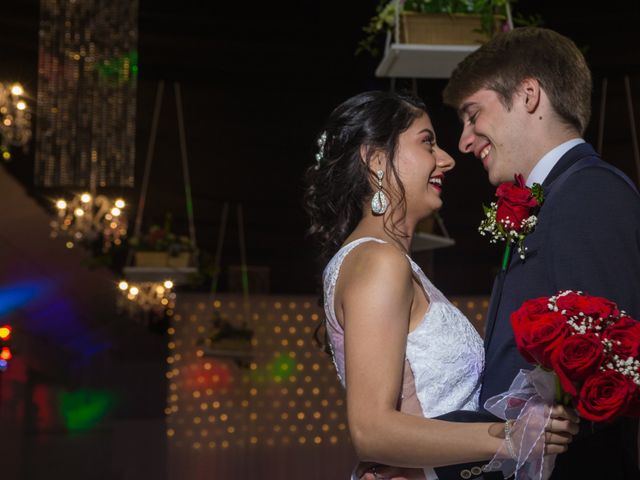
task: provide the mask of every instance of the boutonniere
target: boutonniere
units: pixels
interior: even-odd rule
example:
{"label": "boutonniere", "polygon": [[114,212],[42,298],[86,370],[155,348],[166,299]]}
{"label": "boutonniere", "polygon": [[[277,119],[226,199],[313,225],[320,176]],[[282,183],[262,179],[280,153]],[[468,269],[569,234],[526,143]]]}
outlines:
{"label": "boutonniere", "polygon": [[515,175],[514,183],[508,182],[500,184],[496,191],[497,201],[491,203],[489,207],[483,205],[485,216],[479,227],[480,234],[484,236],[489,235],[491,244],[500,241],[506,241],[506,246],[502,264],[502,270],[506,270],[512,246],[515,243],[520,259],[525,260],[526,249],[524,245],[524,238],[533,231],[537,223],[537,218],[535,214],[543,202],[543,189],[539,184],[535,184],[530,188],[525,186],[522,175]]}

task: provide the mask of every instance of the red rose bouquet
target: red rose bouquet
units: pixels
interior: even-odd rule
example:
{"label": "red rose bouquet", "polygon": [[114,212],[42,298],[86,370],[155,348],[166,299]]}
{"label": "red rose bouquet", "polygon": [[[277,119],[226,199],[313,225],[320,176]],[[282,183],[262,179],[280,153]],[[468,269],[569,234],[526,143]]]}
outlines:
{"label": "red rose bouquet", "polygon": [[594,421],[608,421],[622,415],[640,416],[640,324],[618,309],[616,304],[604,298],[591,296],[576,291],[564,291],[555,296],[526,301],[511,317],[512,326],[519,351],[528,361],[554,373],[556,382],[556,401],[573,405],[583,418]]}
{"label": "red rose bouquet", "polygon": [[523,244],[526,235],[533,231],[537,222],[537,218],[534,214],[535,209],[541,206],[543,199],[542,187],[535,183],[531,188],[526,187],[522,175],[516,175],[513,183],[508,182],[500,184],[496,191],[497,201],[491,203],[489,207],[483,205],[485,217],[479,227],[480,234],[484,236],[489,235],[491,244],[506,240],[507,244],[502,268],[506,270],[506,264],[508,260],[512,243],[516,243],[520,257],[524,260],[525,256],[525,250]]}
{"label": "red rose bouquet", "polygon": [[608,299],[586,295],[581,292],[567,290],[552,296],[528,300],[510,317],[517,347],[526,360],[537,365],[533,370],[521,370],[508,391],[487,400],[484,405],[487,410],[503,419],[513,421],[512,434],[515,438],[515,445],[507,436],[508,458],[499,453],[493,461],[499,459],[505,478],[514,474],[516,479],[546,479],[552,474],[555,456],[544,456],[544,431],[550,416],[550,406],[555,402],[574,406],[582,418],[594,421],[611,421],[620,416],[640,416],[640,322],[633,320]]}

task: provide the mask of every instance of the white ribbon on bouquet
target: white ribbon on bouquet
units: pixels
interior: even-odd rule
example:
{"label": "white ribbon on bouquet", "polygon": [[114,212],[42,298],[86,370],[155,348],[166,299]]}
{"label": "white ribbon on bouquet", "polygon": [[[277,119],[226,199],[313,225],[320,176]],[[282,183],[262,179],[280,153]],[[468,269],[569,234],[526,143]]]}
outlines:
{"label": "white ribbon on bouquet", "polygon": [[515,420],[510,430],[511,447],[504,443],[502,449],[498,451],[490,463],[491,469],[502,471],[505,479],[515,474],[515,480],[546,480],[550,477],[554,467],[556,455],[544,455],[545,437],[545,429],[550,419],[551,407],[554,403],[556,386],[555,373],[538,367],[532,370],[521,370],[512,383],[508,391],[490,398],[484,404],[485,409],[503,420]]}

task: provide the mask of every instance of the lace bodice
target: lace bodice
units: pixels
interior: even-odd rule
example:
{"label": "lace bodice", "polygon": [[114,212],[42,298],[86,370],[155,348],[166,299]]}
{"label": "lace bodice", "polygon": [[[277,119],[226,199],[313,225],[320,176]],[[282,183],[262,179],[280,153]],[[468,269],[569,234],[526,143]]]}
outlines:
{"label": "lace bodice", "polygon": [[[411,369],[418,399],[424,416],[433,417],[455,410],[477,410],[480,386],[480,376],[484,366],[484,352],[482,340],[473,326],[468,320],[429,280],[418,265],[407,256],[415,276],[420,282],[430,301],[430,305],[421,323],[407,335],[406,360]],[[328,333],[334,361],[341,383],[345,386],[344,343],[344,330],[335,317],[334,304],[335,287],[343,260],[357,246],[367,241],[386,242],[372,237],[365,237],[351,242],[338,251],[326,266],[323,276],[325,307]],[[403,381],[403,395],[409,386]]]}

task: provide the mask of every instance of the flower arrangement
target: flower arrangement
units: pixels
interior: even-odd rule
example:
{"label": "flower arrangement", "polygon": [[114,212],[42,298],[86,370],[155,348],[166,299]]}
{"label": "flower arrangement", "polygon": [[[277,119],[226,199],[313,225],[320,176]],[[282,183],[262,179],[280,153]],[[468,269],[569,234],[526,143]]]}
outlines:
{"label": "flower arrangement", "polygon": [[[565,290],[553,296],[537,298],[526,301],[510,316],[517,348],[525,359],[536,366],[533,370],[521,370],[512,383],[508,391],[490,398],[483,405],[488,411],[505,420],[510,427],[505,441],[509,452],[506,459],[498,453],[491,462],[501,457],[500,467],[505,479],[510,477],[545,480],[551,476],[555,461],[555,455],[544,456],[545,426],[551,421],[550,406],[555,402],[575,407],[582,418],[596,422],[612,421],[621,416],[640,417],[640,323],[628,316],[613,302],[605,298],[586,295],[579,291]],[[514,447],[509,437],[517,439],[518,449]]]}
{"label": "flower arrangement", "polygon": [[497,201],[491,203],[489,207],[483,206],[485,217],[478,228],[481,235],[490,237],[490,243],[496,243],[500,241],[506,241],[506,248],[501,269],[505,270],[509,259],[511,244],[516,243],[518,253],[521,259],[525,259],[526,248],[524,246],[524,238],[533,231],[537,223],[537,217],[533,212],[542,205],[544,198],[542,187],[538,184],[534,184],[531,188],[525,186],[522,175],[516,175],[513,183],[508,182],[500,184],[496,191]]}
{"label": "flower arrangement", "polygon": [[128,243],[135,251],[145,251],[166,252],[172,256],[176,256],[182,252],[194,252],[194,247],[187,236],[177,235],[171,231],[171,214],[166,214],[165,223],[163,227],[156,224],[152,225],[146,233],[139,237],[130,237]]}
{"label": "flower arrangement", "polygon": [[511,320],[517,346],[520,352],[528,361],[554,373],[556,380],[556,400],[568,405],[572,404],[583,418],[594,421],[610,421],[622,415],[640,416],[640,323],[630,317],[613,302],[605,298],[586,295],[578,291],[567,290],[550,297],[543,297],[527,301],[512,315]]}
{"label": "flower arrangement", "polygon": [[[496,30],[495,14],[504,14],[506,6],[511,0],[400,0],[399,5],[402,13],[408,12],[423,13],[466,14],[476,14],[481,16],[481,26],[480,31],[489,38]],[[381,0],[376,10],[376,14],[363,29],[366,36],[359,44],[356,53],[366,51],[376,57],[379,53],[376,42],[380,34],[392,29],[395,25],[396,4],[399,3],[395,0]]]}

